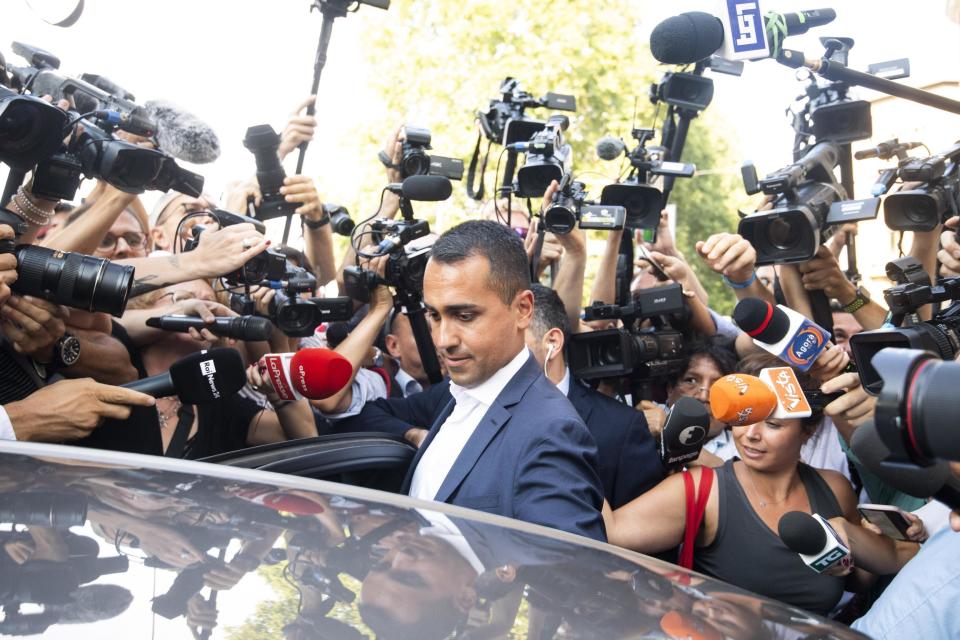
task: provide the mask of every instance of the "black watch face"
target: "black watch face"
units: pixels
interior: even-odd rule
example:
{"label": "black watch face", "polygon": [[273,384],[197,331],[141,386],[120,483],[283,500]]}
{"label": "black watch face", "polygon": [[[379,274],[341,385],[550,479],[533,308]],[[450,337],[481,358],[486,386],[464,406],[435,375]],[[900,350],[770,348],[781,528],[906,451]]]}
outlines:
{"label": "black watch face", "polygon": [[74,336],[68,336],[62,341],[60,349],[60,357],[65,367],[66,366],[71,366],[79,359],[81,346],[79,339]]}

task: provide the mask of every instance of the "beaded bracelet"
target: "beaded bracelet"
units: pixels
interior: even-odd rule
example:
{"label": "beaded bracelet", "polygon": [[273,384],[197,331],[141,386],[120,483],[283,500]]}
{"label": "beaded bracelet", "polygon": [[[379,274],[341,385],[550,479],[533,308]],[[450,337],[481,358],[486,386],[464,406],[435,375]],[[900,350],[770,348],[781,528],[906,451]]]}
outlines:
{"label": "beaded bracelet", "polygon": [[14,203],[20,214],[28,221],[36,225],[43,226],[47,224],[52,220],[53,212],[48,212],[36,206],[30,199],[22,185],[18,189],[14,197],[10,202]]}

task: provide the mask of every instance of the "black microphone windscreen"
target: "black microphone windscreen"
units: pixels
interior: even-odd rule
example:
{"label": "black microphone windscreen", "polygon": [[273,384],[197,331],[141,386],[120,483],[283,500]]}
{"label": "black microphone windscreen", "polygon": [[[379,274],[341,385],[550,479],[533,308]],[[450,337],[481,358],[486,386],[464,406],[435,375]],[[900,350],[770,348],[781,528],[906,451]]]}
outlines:
{"label": "black microphone windscreen", "polygon": [[443,201],[450,197],[452,193],[452,186],[450,180],[442,176],[422,175],[414,175],[403,180],[402,187],[402,192],[404,197],[410,200],[417,201]]}
{"label": "black microphone windscreen", "polygon": [[695,446],[706,440],[709,429],[710,416],[704,404],[694,398],[683,396],[674,403],[663,431],[662,437],[668,438],[671,444],[678,446]]}
{"label": "black microphone windscreen", "polygon": [[271,319],[257,316],[247,316],[241,318],[242,336],[242,340],[259,341],[268,340],[272,334],[273,324]]}
{"label": "black microphone windscreen", "polygon": [[851,449],[856,455],[860,462],[886,484],[909,495],[920,498],[927,498],[933,496],[947,484],[952,476],[948,462],[940,461],[929,467],[922,467],[906,464],[893,464],[885,462],[889,455],[889,450],[877,432],[874,422],[868,421],[859,426],[855,431],[850,443]]}
{"label": "black microphone windscreen", "polygon": [[809,514],[798,511],[791,511],[782,516],[778,524],[778,532],[781,539],[787,547],[798,553],[806,555],[814,555],[824,548],[827,542],[826,533],[821,525]]}
{"label": "black microphone windscreen", "polygon": [[718,18],[705,12],[693,11],[668,18],[656,26],[650,35],[650,47],[653,57],[661,63],[670,64],[689,64],[705,59],[714,53],[723,45],[724,33],[722,24]]}
{"label": "black microphone windscreen", "polygon": [[789,331],[790,320],[788,315],[778,307],[758,298],[745,298],[736,305],[733,314],[733,320],[738,327],[756,340],[768,344],[774,344],[780,341]]}
{"label": "black microphone windscreen", "polygon": [[169,372],[178,396],[184,404],[204,404],[227,398],[241,389],[247,383],[242,359],[236,350],[228,348],[218,348],[191,354],[177,361],[170,368]]}
{"label": "black microphone windscreen", "polygon": [[622,155],[625,150],[625,145],[622,140],[613,136],[604,136],[596,143],[596,151],[599,158],[605,161],[611,161],[615,160]]}
{"label": "black microphone windscreen", "polygon": [[220,156],[220,143],[215,131],[208,125],[192,114],[166,101],[153,100],[146,103],[145,108],[150,117],[156,122],[158,129],[157,138],[160,148],[178,159],[197,164],[211,163]]}

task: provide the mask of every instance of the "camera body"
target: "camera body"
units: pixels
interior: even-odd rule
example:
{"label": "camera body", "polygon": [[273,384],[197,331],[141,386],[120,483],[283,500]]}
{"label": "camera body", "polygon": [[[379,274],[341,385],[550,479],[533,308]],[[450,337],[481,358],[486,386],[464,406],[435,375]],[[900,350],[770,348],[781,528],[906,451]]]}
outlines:
{"label": "camera body", "polygon": [[626,210],[621,206],[597,204],[586,200],[585,184],[570,179],[570,174],[565,174],[561,181],[561,188],[555,193],[551,202],[543,211],[542,220],[545,230],[559,235],[568,234],[578,223],[581,229],[606,231],[624,229]]}
{"label": "camera body", "polygon": [[286,174],[277,154],[281,136],[268,124],[249,126],[242,144],[254,155],[256,166],[256,176],[262,196],[261,204],[255,208],[255,218],[263,221],[293,214],[298,207],[296,203],[287,202],[281,191]]}
{"label": "camera body", "polygon": [[484,136],[491,142],[504,145],[530,140],[532,136],[542,129],[546,122],[526,117],[525,112],[526,108],[545,107],[552,110],[576,112],[576,101],[574,96],[549,92],[541,98],[535,98],[529,93],[521,90],[519,81],[508,76],[500,85],[501,98],[490,101],[487,111],[478,112],[477,118]]}
{"label": "camera body", "polygon": [[438,175],[454,180],[461,180],[463,176],[463,163],[461,159],[433,155],[429,155],[425,152],[432,149],[431,144],[432,137],[429,129],[405,125],[401,159],[399,163],[399,169],[403,180],[414,175]]}
{"label": "camera body", "polygon": [[897,171],[897,176],[903,183],[918,182],[923,184],[909,190],[903,190],[887,195],[884,201],[884,217],[888,228],[897,231],[930,231],[950,217],[960,215],[960,142],[942,153],[926,158],[907,158],[900,162]]}
{"label": "camera body", "polygon": [[541,130],[537,132],[525,143],[514,144],[517,150],[525,151],[526,155],[524,165],[517,170],[514,192],[521,197],[541,197],[552,181],[560,181],[569,172],[572,159],[572,147],[564,142],[563,133],[569,126],[569,119],[562,115],[556,115],[551,117]]}
{"label": "camera body", "polygon": [[[286,273],[286,258],[284,254],[274,249],[268,249],[250,259],[236,271],[222,276],[227,284],[231,286],[254,285],[266,281],[279,281],[283,279]],[[243,223],[252,223],[256,230],[262,234],[266,231],[265,225],[259,220],[220,209],[214,209],[203,214],[211,217],[222,228]],[[191,230],[192,236],[185,244],[182,251],[186,252],[194,250],[198,246],[200,236],[206,229],[203,225],[197,224]]]}
{"label": "camera body", "polygon": [[350,215],[348,210],[342,205],[330,203],[324,203],[323,208],[324,214],[329,217],[332,231],[339,235],[348,237],[352,234],[355,224]]}

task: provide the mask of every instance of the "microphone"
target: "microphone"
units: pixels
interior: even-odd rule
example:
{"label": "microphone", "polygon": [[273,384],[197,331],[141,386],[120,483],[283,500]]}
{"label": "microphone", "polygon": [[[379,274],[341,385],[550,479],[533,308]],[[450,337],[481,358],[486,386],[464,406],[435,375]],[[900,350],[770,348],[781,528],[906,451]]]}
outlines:
{"label": "microphone", "polygon": [[299,400],[303,399],[318,400],[332,396],[349,384],[353,375],[353,368],[349,360],[333,350],[318,348],[307,348],[294,353],[281,353],[267,354],[261,358],[258,364],[261,372],[266,375],[277,394],[284,400]]}
{"label": "microphone", "polygon": [[602,160],[607,161],[611,161],[615,160],[625,152],[626,146],[622,140],[616,137],[607,135],[601,138],[596,145],[596,152],[598,157]]}
{"label": "microphone", "polygon": [[[773,55],[777,55],[783,38],[805,33],[811,28],[822,26],[831,22],[836,18],[836,12],[831,9],[811,10],[793,13],[782,13],[769,12],[762,17],[757,3],[742,3],[729,13],[719,17],[699,11],[683,13],[666,19],[656,26],[650,36],[650,52],[659,62],[667,64],[692,64],[716,54],[728,60],[754,60],[772,56],[767,41],[774,44]],[[763,32],[757,28],[762,23]]]}
{"label": "microphone", "polygon": [[856,429],[850,443],[851,449],[856,455],[859,461],[886,484],[909,495],[924,499],[933,497],[954,510],[960,509],[960,481],[953,476],[948,461],[936,460],[932,466],[922,467],[907,463],[892,463],[886,462],[889,456],[889,450],[877,432],[875,424],[872,420],[864,423]]}
{"label": "microphone", "polygon": [[125,384],[120,386],[156,397],[178,396],[184,404],[206,404],[223,399],[241,389],[245,385],[246,381],[242,359],[236,350],[228,348],[219,348],[210,350],[204,350],[187,356],[174,363],[167,372]]}
{"label": "microphone", "polygon": [[798,553],[805,564],[818,573],[822,573],[850,556],[850,552],[832,526],[823,518],[817,514],[812,515],[798,511],[791,511],[782,516],[778,524],[778,532],[781,539],[788,548]]}
{"label": "microphone", "polygon": [[402,183],[392,183],[386,186],[388,190],[409,200],[416,201],[444,201],[452,195],[452,186],[450,180],[442,176],[424,175],[415,175],[404,179]]}
{"label": "microphone", "polygon": [[692,397],[680,397],[671,409],[661,432],[660,443],[660,456],[662,464],[668,469],[682,468],[686,463],[697,458],[708,435],[709,427],[709,414],[702,403]]}
{"label": "microphone", "polygon": [[147,326],[168,331],[187,332],[191,327],[200,330],[205,328],[215,335],[239,340],[258,341],[268,340],[272,332],[273,325],[269,319],[257,316],[221,317],[216,318],[213,323],[208,323],[198,317],[175,314],[149,318],[146,322]]}
{"label": "microphone", "polygon": [[826,330],[790,308],[780,305],[773,306],[769,302],[756,298],[745,298],[736,305],[733,315],[734,323],[752,338],[757,345],[792,366],[804,371],[809,370],[819,355],[826,347],[831,335]]}
{"label": "microphone", "polygon": [[169,102],[160,100],[155,100],[145,103],[145,109],[150,118],[158,125],[157,139],[160,148],[177,158],[195,164],[204,164],[212,162],[220,156],[220,143],[217,135],[211,127],[192,114]]}
{"label": "microphone", "polygon": [[774,367],[762,369],[759,377],[736,373],[723,377],[712,385],[709,393],[711,410],[713,417],[732,426],[741,426],[755,423],[771,417],[777,419],[807,418],[812,414],[812,409],[792,367]]}

